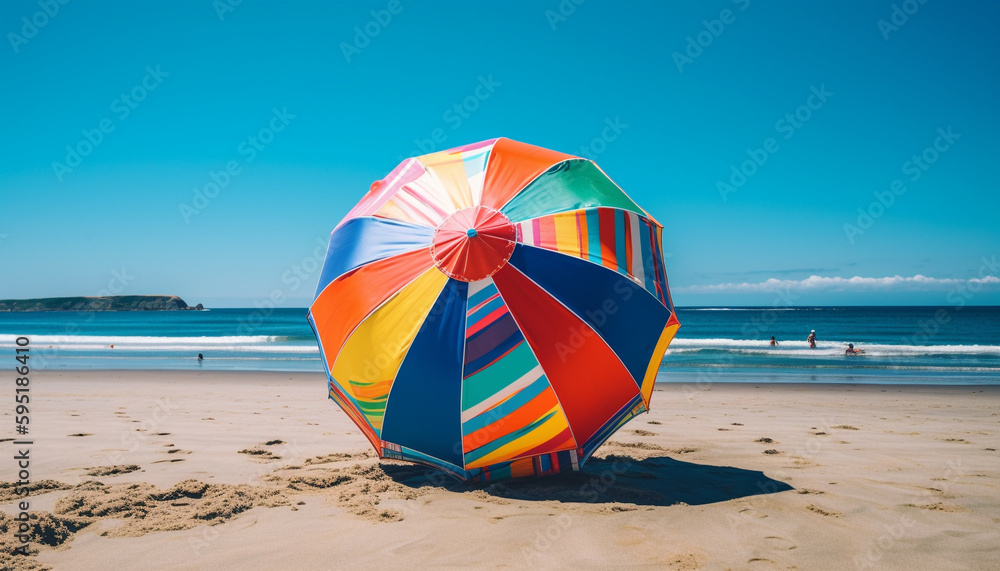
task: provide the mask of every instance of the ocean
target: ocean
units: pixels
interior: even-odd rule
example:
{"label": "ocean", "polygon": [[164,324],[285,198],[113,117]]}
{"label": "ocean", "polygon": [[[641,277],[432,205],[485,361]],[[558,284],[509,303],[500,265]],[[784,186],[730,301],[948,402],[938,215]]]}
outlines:
{"label": "ocean", "polygon": [[[953,307],[676,308],[682,326],[659,370],[658,381],[702,384],[714,382],[827,382],[953,384],[1000,384],[1000,307]],[[322,371],[317,345],[305,317],[306,309],[214,309],[207,311],[96,312],[90,313],[50,312],[0,313],[0,351],[13,355],[16,336],[29,337],[33,368],[54,370],[105,369],[140,369]],[[844,356],[848,342],[865,351],[861,356]],[[815,328],[818,340],[817,349],[809,348],[805,337]],[[767,341],[774,335],[779,345],[772,348]]]}

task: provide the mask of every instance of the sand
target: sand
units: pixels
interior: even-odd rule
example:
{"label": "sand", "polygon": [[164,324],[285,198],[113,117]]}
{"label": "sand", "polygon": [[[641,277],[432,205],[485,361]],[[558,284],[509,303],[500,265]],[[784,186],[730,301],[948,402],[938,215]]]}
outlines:
{"label": "sand", "polygon": [[[671,569],[985,569],[1000,566],[1000,387],[945,387],[763,384],[659,385],[653,397],[653,412],[633,420],[601,448],[582,473],[484,486],[460,483],[423,467],[377,460],[363,436],[326,396],[324,378],[313,374],[152,372],[41,372],[32,377],[31,472],[37,488],[30,498],[35,536],[30,557],[6,555],[15,545],[14,445],[3,441],[0,462],[0,569],[102,569],[115,568],[225,569],[438,567],[595,568],[642,566]],[[9,427],[14,423],[9,406],[0,422]]]}

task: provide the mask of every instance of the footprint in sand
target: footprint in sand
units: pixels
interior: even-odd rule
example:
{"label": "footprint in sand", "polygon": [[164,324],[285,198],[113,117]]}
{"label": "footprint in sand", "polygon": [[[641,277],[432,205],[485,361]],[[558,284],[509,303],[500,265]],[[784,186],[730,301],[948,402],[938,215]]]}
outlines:
{"label": "footprint in sand", "polygon": [[662,451],[666,449],[656,444],[640,442],[631,442],[609,441],[606,443],[610,447],[618,447],[644,450],[657,451]]}
{"label": "footprint in sand", "polygon": [[824,516],[837,518],[841,518],[844,514],[838,512],[825,510],[817,506],[811,504],[807,506],[807,509],[813,512]]}
{"label": "footprint in sand", "polygon": [[701,569],[707,563],[708,558],[701,554],[692,554],[679,554],[672,557],[668,563],[669,568],[684,571],[691,571]]}
{"label": "footprint in sand", "polygon": [[950,512],[950,513],[967,511],[966,509],[960,506],[952,504],[946,504],[939,502],[935,503],[922,505],[917,505],[910,503],[902,504],[902,507],[910,507],[922,509],[930,511],[935,511]]}
{"label": "footprint in sand", "polygon": [[680,455],[685,454],[691,453],[698,452],[698,448],[688,447],[681,448],[675,449],[670,449],[669,452]]}
{"label": "footprint in sand", "polygon": [[249,448],[238,451],[238,453],[248,455],[259,460],[270,461],[279,460],[282,458],[269,451],[258,447]]}
{"label": "footprint in sand", "polygon": [[793,550],[797,548],[797,545],[789,539],[778,536],[765,536],[765,543],[770,547],[779,550]]}
{"label": "footprint in sand", "polygon": [[103,466],[87,468],[87,475],[97,477],[125,474],[142,469],[137,465],[131,464],[129,465],[123,465]]}
{"label": "footprint in sand", "polygon": [[334,453],[305,459],[305,465],[311,465],[363,459],[373,458],[374,456],[372,452],[367,450],[362,452]]}
{"label": "footprint in sand", "polygon": [[82,437],[91,436],[94,434],[88,433],[74,433],[76,434],[71,434],[67,436],[74,437]]}

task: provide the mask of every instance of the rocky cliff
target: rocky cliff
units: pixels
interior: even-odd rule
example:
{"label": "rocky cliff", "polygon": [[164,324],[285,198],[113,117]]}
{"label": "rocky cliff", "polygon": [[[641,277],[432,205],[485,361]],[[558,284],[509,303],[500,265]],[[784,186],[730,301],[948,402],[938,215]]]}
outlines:
{"label": "rocky cliff", "polygon": [[8,300],[0,300],[0,312],[23,311],[136,311],[153,310],[199,310],[204,309],[201,304],[191,307],[183,300],[177,296],[137,295],[133,296],[79,297],[42,298],[36,299]]}

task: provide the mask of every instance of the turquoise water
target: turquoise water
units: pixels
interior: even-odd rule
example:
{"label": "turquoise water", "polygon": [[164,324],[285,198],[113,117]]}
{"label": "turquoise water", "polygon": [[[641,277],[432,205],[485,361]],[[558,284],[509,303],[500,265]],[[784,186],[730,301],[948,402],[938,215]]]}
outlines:
{"label": "turquoise water", "polygon": [[[674,381],[736,380],[782,382],[823,381],[856,382],[1000,384],[1000,307],[828,307],[804,308],[680,308],[677,315],[683,324],[661,367],[661,378]],[[849,342],[865,352],[859,356],[844,355]],[[814,328],[817,335],[817,348],[810,348],[805,339]],[[770,336],[776,337],[778,347],[769,346]]]}
{"label": "turquoise water", "polygon": [[[719,381],[788,382],[817,381],[1000,384],[1000,307],[826,307],[822,308],[677,308],[678,316],[683,325],[660,368],[660,382],[703,382]],[[0,350],[12,353],[16,335],[29,336],[36,369],[170,369],[322,371],[315,339],[305,318],[306,309],[216,309],[208,311],[64,313],[60,312],[0,313]],[[849,341],[865,351],[864,356],[846,357],[843,351]],[[815,328],[819,342],[816,349],[809,348],[804,338]],[[772,348],[767,341],[773,334],[780,344]],[[206,358],[199,363],[197,353]]]}

